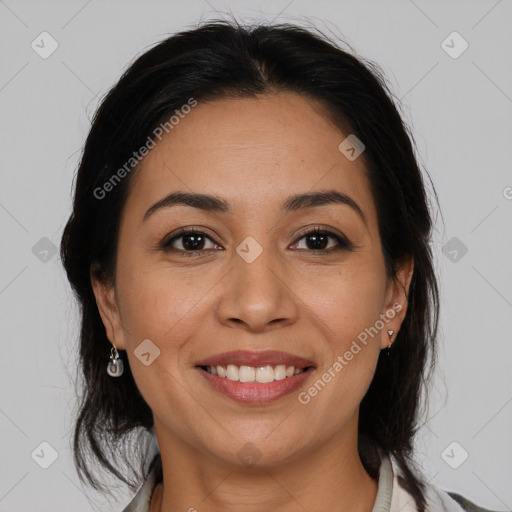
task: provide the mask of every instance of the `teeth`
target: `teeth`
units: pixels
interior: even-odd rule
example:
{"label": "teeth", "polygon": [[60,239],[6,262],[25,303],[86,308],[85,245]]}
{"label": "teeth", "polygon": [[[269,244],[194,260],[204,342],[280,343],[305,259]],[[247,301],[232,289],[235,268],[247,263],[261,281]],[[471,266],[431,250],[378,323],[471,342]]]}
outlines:
{"label": "teeth", "polygon": [[274,376],[275,380],[282,380],[286,378],[286,366],[284,365],[277,365],[274,369]]}
{"label": "teeth", "polygon": [[231,365],[227,365],[226,378],[233,381],[238,381],[239,379],[239,369],[237,366],[233,365],[229,364]]}
{"label": "teeth", "polygon": [[[240,382],[253,382],[255,379],[256,370],[253,367],[245,366],[241,366],[239,369],[239,378]],[[213,366],[212,369],[213,371]]]}
{"label": "teeth", "polygon": [[228,379],[232,381],[248,382],[269,383],[275,380],[282,380],[304,372],[305,368],[296,368],[292,366],[281,365],[260,367],[240,366],[229,364],[225,366],[218,365],[205,367],[208,372],[219,377]]}
{"label": "teeth", "polygon": [[266,366],[262,367],[258,367],[256,371],[256,376],[255,380],[260,383],[266,383],[273,382],[275,379],[275,374],[274,370],[272,366]]}

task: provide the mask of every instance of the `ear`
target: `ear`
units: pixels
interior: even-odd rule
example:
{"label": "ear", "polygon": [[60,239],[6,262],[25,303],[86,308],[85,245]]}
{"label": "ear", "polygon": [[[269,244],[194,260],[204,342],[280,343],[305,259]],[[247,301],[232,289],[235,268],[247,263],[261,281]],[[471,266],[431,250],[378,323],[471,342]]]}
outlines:
{"label": "ear", "polygon": [[412,256],[407,256],[397,263],[396,276],[388,278],[384,307],[382,312],[385,325],[381,332],[381,348],[387,348],[390,343],[390,337],[387,330],[394,330],[391,338],[392,343],[395,339],[407,312],[409,291],[414,269],[414,262]]}
{"label": "ear", "polygon": [[105,328],[107,337],[111,343],[121,350],[125,350],[125,342],[120,313],[118,307],[114,284],[108,282],[104,279],[100,278],[98,273],[91,268],[90,275],[91,283],[96,300],[97,307]]}

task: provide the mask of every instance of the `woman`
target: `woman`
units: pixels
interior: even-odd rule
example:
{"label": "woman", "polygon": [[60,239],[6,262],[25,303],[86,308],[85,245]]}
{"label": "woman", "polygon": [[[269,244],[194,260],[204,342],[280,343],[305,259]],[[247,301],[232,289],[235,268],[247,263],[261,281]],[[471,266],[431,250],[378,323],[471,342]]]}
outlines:
{"label": "woman", "polygon": [[82,308],[80,354],[85,390],[74,434],[75,461],[81,476],[98,489],[103,488],[86,460],[91,453],[108,471],[138,491],[125,511],[262,510],[439,511],[484,510],[429,484],[413,462],[412,450],[422,390],[426,390],[436,357],[438,292],[430,248],[431,218],[410,135],[377,68],[339,48],[325,37],[292,25],[242,27],[234,23],[214,22],[169,37],[136,60],[104,99],[94,119],[78,171],[73,210],[62,239],[62,260]]}

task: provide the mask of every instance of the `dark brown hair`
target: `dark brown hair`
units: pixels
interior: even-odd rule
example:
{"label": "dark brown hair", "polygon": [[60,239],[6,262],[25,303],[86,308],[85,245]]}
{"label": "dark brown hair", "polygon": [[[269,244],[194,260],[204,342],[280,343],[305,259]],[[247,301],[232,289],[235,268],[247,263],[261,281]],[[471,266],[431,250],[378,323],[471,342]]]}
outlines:
{"label": "dark brown hair", "polygon": [[[402,257],[413,256],[414,271],[408,297],[408,311],[389,356],[382,350],[373,380],[360,406],[359,453],[368,473],[377,475],[376,453],[379,448],[395,457],[404,475],[405,484],[413,495],[420,511],[425,511],[424,480],[413,460],[413,439],[419,427],[419,414],[422,396],[426,403],[428,387],[436,359],[435,339],[438,325],[438,291],[430,246],[432,223],[425,187],[415,154],[413,137],[398,111],[400,106],[376,65],[342,48],[318,31],[288,24],[243,26],[235,22],[215,21],[168,37],[135,60],[103,100],[93,119],[78,169],[72,214],[64,230],[61,245],[62,261],[81,308],[80,354],[82,391],[74,435],[74,457],[80,476],[97,489],[104,489],[90,465],[94,460],[134,490],[142,482],[144,453],[139,440],[128,446],[129,437],[137,434],[146,439],[153,426],[152,412],[137,389],[125,353],[120,351],[126,372],[114,380],[105,373],[110,344],[98,311],[90,280],[90,269],[104,279],[115,282],[115,267],[120,216],[136,167],[100,199],[97,192],[147,139],[155,129],[191,98],[202,101],[234,97],[250,97],[276,91],[295,92],[320,101],[334,122],[345,134],[352,133],[366,145],[363,156],[377,210],[380,236],[388,275],[393,276]],[[140,473],[136,474],[134,462],[139,464]]]}

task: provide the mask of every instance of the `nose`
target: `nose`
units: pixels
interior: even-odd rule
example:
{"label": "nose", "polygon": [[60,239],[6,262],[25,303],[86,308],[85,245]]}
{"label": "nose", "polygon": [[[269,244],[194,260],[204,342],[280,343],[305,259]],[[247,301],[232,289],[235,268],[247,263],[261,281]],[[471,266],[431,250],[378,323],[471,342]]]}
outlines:
{"label": "nose", "polygon": [[221,299],[218,304],[218,316],[221,323],[230,327],[241,328],[253,332],[262,332],[286,326],[295,322],[298,316],[297,297],[293,291],[290,281],[290,268],[285,268],[287,263],[272,255],[270,249],[265,249],[254,261],[250,262],[237,254],[233,255],[233,265],[226,278],[226,285],[223,289]]}

